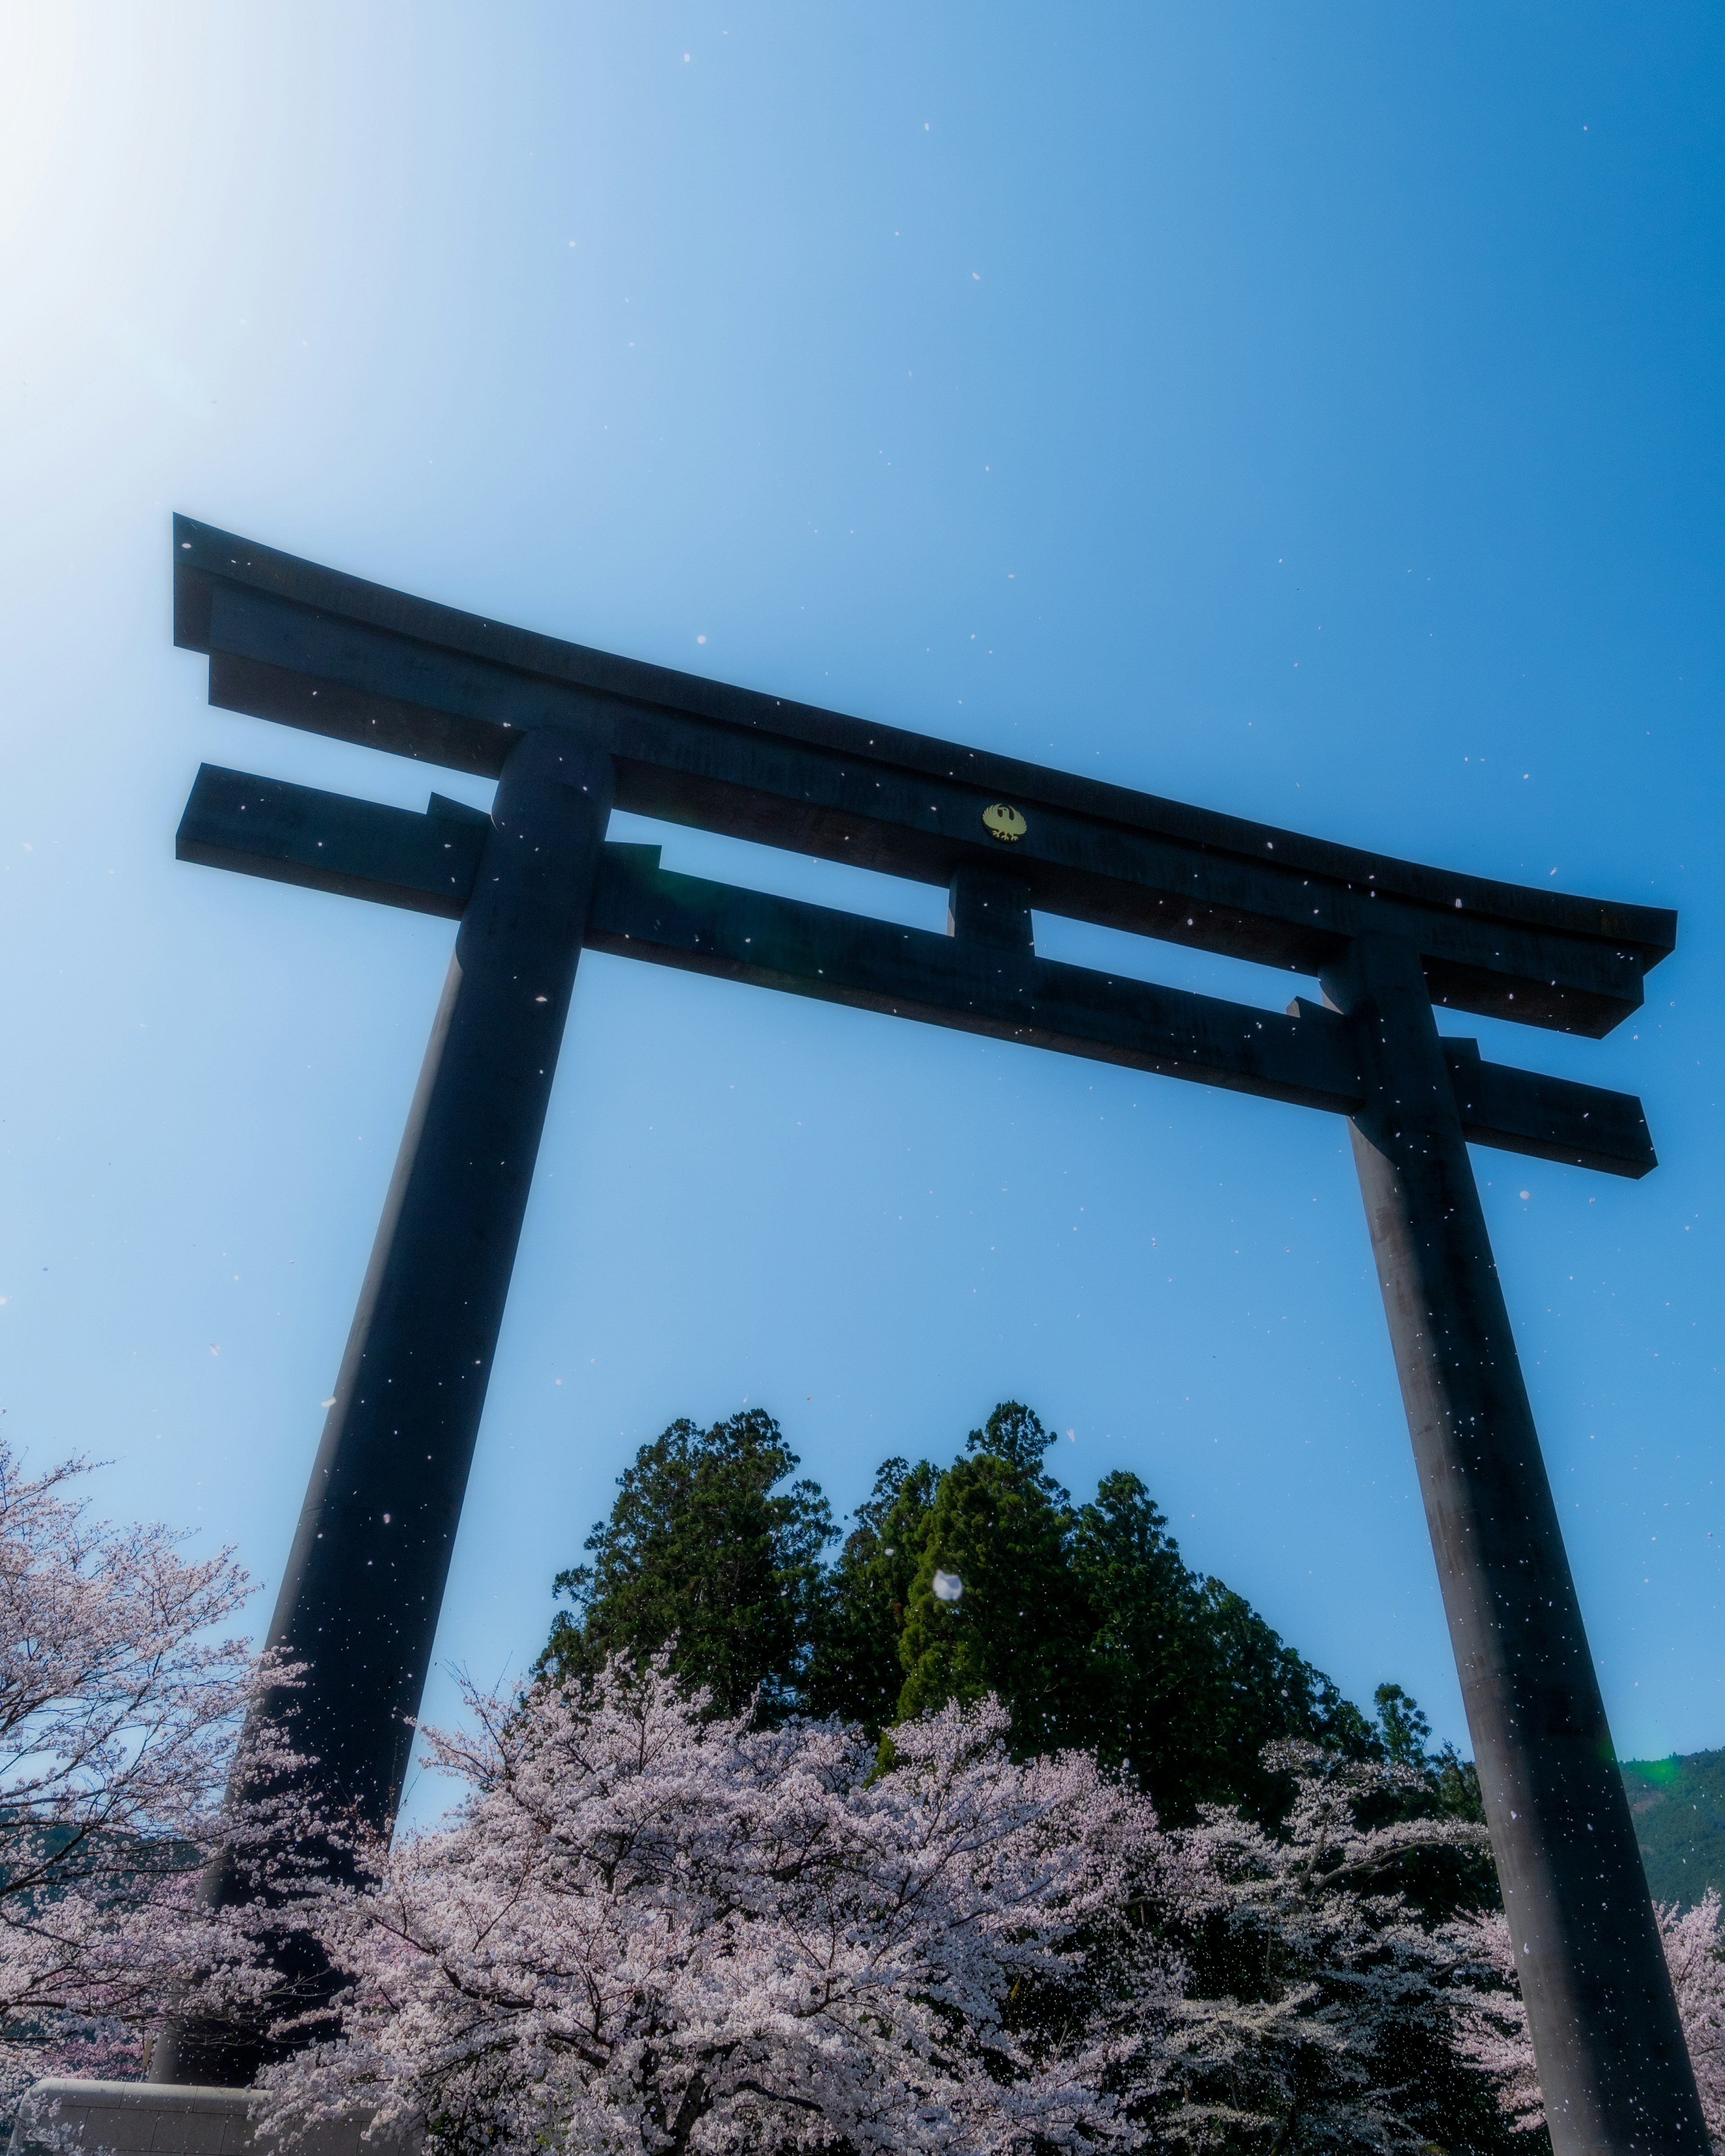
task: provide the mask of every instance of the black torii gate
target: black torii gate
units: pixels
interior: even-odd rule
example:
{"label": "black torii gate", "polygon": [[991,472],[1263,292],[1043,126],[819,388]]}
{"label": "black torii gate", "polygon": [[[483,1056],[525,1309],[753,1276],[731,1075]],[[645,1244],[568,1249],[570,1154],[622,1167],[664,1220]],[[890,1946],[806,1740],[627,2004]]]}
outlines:
{"label": "black torii gate", "polygon": [[[177,517],[175,643],[208,654],[212,704],[499,781],[490,816],[434,795],[424,815],[204,766],[177,834],[178,857],[459,920],[452,963],[275,1613],[269,1641],[311,1666],[294,1726],[331,1797],[387,1830],[398,1803],[578,957],[585,947],[1327,1110],[1348,1118],[1554,2145],[1560,2156],[1704,2155],[1709,2146],[1471,1168],[1469,1142],[1635,1178],[1656,1164],[1637,1100],[1483,1060],[1475,1043],[1439,1034],[1433,1004],[1600,1038],[1640,1005],[1643,973],[1674,947],[1675,916],[1423,868],[592,650],[413,598]],[[605,843],[611,806],[947,887],[945,937],[661,870],[657,847]],[[1067,915],[1317,978],[1326,1002],[1293,1001],[1286,1016],[1036,957],[1032,909]],[[185,2041],[162,2047],[158,2078],[200,2079],[215,2061]]]}

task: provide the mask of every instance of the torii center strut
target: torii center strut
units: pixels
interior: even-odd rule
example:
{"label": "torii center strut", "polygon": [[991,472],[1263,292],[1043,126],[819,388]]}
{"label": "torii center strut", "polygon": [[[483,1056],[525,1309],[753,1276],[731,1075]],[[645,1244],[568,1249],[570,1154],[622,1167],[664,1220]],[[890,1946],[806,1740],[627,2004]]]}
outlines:
{"label": "torii center strut", "polygon": [[[1470,1142],[1635,1178],[1656,1164],[1638,1101],[1482,1060],[1473,1043],[1439,1035],[1432,1005],[1599,1038],[1640,1007],[1645,973],[1674,947],[1674,916],[1420,867],[579,647],[431,604],[177,518],[175,642],[208,655],[212,704],[499,781],[490,816],[433,796],[424,815],[205,766],[178,830],[178,857],[456,919],[454,957],[277,1604],[270,1641],[310,1666],[293,1725],[329,1799],[387,1828],[398,1802],[577,965],[583,947],[1296,1103],[1348,1118],[1554,2145],[1560,2156],[1705,2155],[1708,2143],[1467,1150]],[[950,896],[944,937],[662,870],[657,847],[606,844],[611,806],[943,886]],[[1286,1015],[1038,958],[1031,926],[1040,910],[1315,977],[1325,1002],[1295,999]]]}

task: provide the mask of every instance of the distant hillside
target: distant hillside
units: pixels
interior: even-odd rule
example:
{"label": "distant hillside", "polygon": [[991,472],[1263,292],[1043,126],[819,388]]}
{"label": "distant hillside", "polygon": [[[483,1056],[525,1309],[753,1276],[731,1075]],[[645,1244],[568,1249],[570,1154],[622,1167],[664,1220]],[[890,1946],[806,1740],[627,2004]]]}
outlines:
{"label": "distant hillside", "polygon": [[1625,1761],[1621,1767],[1651,1896],[1656,1902],[1693,1904],[1711,1885],[1725,1895],[1725,1748],[1652,1762]]}

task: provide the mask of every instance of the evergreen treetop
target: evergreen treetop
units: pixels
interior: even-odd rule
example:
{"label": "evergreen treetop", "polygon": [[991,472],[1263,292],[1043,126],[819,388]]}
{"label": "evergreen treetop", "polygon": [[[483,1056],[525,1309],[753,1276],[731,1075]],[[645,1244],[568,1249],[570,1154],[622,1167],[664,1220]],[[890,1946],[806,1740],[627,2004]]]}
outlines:
{"label": "evergreen treetop", "polygon": [[597,1524],[585,1543],[592,1561],[558,1573],[554,1588],[574,1609],[557,1613],[540,1666],[562,1678],[593,1673],[616,1653],[647,1656],[675,1636],[677,1671],[693,1687],[707,1686],[721,1712],[737,1712],[758,1694],[762,1718],[772,1723],[799,1707],[810,1645],[829,1591],[820,1556],[837,1536],[826,1497],[813,1481],[791,1481],[798,1463],[771,1415],[752,1408],[704,1430],[684,1418],[642,1449],[622,1476],[609,1520]]}
{"label": "evergreen treetop", "polygon": [[643,1448],[621,1478],[611,1514],[587,1539],[590,1561],[559,1575],[556,1587],[573,1607],[557,1614],[540,1666],[561,1678],[590,1675],[619,1650],[642,1656],[670,1646],[675,1671],[732,1714],[756,1699],[757,1717],[772,1725],[798,1714],[860,1722],[873,1738],[927,1711],[998,1694],[1011,1709],[1014,1748],[1025,1757],[1073,1746],[1141,1781],[1168,1821],[1192,1820],[1207,1804],[1239,1803],[1266,1820],[1285,1810],[1293,1784],[1263,1763],[1265,1746],[1292,1740],[1354,1759],[1383,1758],[1429,1772],[1432,1805],[1447,1815],[1479,1817],[1476,1779],[1451,1751],[1428,1761],[1429,1724],[1399,1686],[1380,1686],[1372,1722],[1223,1582],[1191,1571],[1141,1478],[1117,1470],[1081,1506],[1045,1467],[1053,1435],[1028,1405],[1002,1402],[949,1466],[887,1459],[832,1562],[824,1553],[839,1537],[829,1504],[768,1414],[756,1408],[703,1430],[685,1419]]}

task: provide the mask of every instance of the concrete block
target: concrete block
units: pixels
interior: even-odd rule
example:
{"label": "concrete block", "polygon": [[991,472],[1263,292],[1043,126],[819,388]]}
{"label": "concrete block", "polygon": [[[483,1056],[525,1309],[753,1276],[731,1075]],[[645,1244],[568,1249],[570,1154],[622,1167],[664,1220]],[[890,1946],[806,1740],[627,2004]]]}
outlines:
{"label": "concrete block", "polygon": [[[275,2143],[254,2132],[251,2112],[259,2098],[251,2090],[71,2079],[44,2079],[32,2088],[19,2106],[7,2156],[272,2156]],[[380,2156],[380,2144],[362,2143],[362,2116],[324,2124],[300,2144],[295,2156]],[[382,2156],[422,2156],[418,2148],[382,2143]]]}

